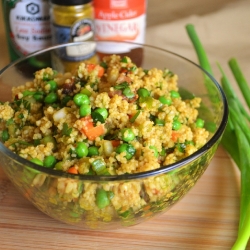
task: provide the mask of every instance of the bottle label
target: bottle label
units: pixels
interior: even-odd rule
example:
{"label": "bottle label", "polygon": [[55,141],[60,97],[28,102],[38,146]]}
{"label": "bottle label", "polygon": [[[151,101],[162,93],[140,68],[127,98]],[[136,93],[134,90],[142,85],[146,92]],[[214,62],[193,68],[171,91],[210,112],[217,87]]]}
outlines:
{"label": "bottle label", "polygon": [[[94,34],[94,24],[92,20],[93,19],[80,19],[75,22],[72,26],[73,27],[57,25],[54,22],[53,27],[53,43],[55,44],[59,44],[71,42],[77,42],[88,41],[93,40]],[[61,48],[60,56],[62,59],[70,61],[79,61],[84,60],[89,57],[92,56],[95,50],[95,48],[96,47],[83,45],[82,49],[80,44],[76,46],[72,46],[62,49]]]}
{"label": "bottle label", "polygon": [[[101,40],[124,41],[137,43],[141,44],[144,43],[145,36],[146,20],[146,5],[145,0],[98,0],[94,1],[95,13],[95,40]],[[140,45],[130,45],[124,46],[124,44],[121,46],[111,46],[104,43],[98,45],[98,51],[102,52],[111,53],[125,52],[129,51],[132,47],[137,47]]]}
{"label": "bottle label", "polygon": [[10,28],[10,37],[15,49],[16,49],[18,54],[25,55],[44,48],[50,46],[52,41],[51,38],[50,17],[49,12],[49,3],[45,1],[33,0],[22,0],[16,3],[14,8],[10,10],[9,18]]}

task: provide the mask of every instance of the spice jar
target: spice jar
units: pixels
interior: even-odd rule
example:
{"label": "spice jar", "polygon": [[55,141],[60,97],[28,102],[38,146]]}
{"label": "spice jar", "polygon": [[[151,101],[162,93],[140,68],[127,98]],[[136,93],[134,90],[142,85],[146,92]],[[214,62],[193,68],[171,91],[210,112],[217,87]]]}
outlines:
{"label": "spice jar", "polygon": [[[61,44],[70,42],[93,41],[94,39],[94,12],[91,0],[51,0],[51,9],[52,39],[53,44]],[[53,56],[52,60],[53,62],[59,70],[70,71],[76,68],[80,61],[90,60],[91,61],[96,61],[95,52],[95,47],[88,48],[88,50],[84,49],[83,50],[79,49],[76,56],[74,47],[68,47],[59,52],[58,54]]]}
{"label": "spice jar", "polygon": [[100,56],[101,57],[107,54],[120,54],[127,53],[137,65],[141,64],[143,53],[143,49],[138,44],[143,44],[145,40],[146,18],[146,0],[93,0],[94,7],[95,27],[95,39],[98,40],[125,41],[137,43],[137,45],[133,44],[127,45],[122,44],[120,45],[112,46],[112,43],[102,43],[97,46],[97,50]]}
{"label": "spice jar", "polygon": [[[31,53],[45,48],[51,45],[51,31],[50,26],[49,3],[47,0],[3,0],[2,4],[2,8],[4,17],[6,34],[10,58],[11,62],[21,57]],[[33,57],[28,61],[29,65],[34,66],[35,68],[47,66],[49,62],[49,58]]]}

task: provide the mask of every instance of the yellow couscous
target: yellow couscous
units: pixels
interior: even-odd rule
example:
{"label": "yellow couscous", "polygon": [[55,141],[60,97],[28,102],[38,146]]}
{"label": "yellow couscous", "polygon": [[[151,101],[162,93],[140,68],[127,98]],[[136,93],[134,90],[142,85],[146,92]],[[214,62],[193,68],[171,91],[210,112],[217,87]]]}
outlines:
{"label": "yellow couscous", "polygon": [[[59,170],[73,174],[90,175],[119,175],[135,173],[158,169],[162,166],[174,163],[192,154],[204,145],[208,141],[209,133],[204,127],[204,122],[199,116],[198,111],[201,101],[199,97],[184,100],[178,90],[178,76],[166,69],[144,69],[136,66],[129,57],[121,57],[117,55],[104,57],[98,65],[87,63],[81,63],[75,72],[62,74],[50,68],[45,68],[34,73],[34,80],[23,85],[13,88],[13,101],[0,104],[0,134],[2,142],[11,150],[22,157],[44,167]],[[134,182],[116,184],[116,185],[103,184],[101,189],[96,183],[86,183],[80,192],[75,181],[59,177],[57,183],[52,183],[49,189],[51,193],[55,192],[65,196],[60,198],[68,202],[77,201],[84,210],[108,209],[111,204],[117,211],[138,210],[146,204],[145,200],[142,196],[141,185]],[[154,202],[162,195],[159,191],[168,177],[154,178],[154,182],[145,180],[144,185],[144,196]],[[103,191],[107,193],[110,201],[104,204],[98,201],[98,197],[103,195]],[[33,181],[33,185],[42,185],[44,178],[37,175]]]}

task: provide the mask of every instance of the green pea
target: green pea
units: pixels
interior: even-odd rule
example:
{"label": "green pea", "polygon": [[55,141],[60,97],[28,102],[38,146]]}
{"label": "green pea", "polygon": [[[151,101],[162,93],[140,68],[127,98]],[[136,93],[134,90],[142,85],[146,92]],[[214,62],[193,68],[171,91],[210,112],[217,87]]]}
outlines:
{"label": "green pea", "polygon": [[91,93],[88,89],[84,88],[85,89],[81,89],[80,93],[88,96],[89,98],[91,95]]}
{"label": "green pea", "polygon": [[80,106],[79,113],[81,117],[84,117],[91,114],[91,105],[87,104],[83,104]]}
{"label": "green pea", "polygon": [[108,198],[108,193],[103,189],[97,189],[96,194],[96,203],[98,207],[98,208],[102,209],[109,205],[110,203],[109,196]]}
{"label": "green pea", "polygon": [[44,159],[44,164],[43,162],[44,167],[51,168],[53,168],[55,166],[56,162],[57,162],[55,157],[52,155],[48,156],[47,155]]}
{"label": "green pea", "polygon": [[10,136],[9,137],[9,133],[7,129],[6,129],[2,131],[2,141],[4,142],[8,140]]}
{"label": "green pea", "polygon": [[124,128],[124,130],[123,128],[121,132],[122,136],[122,140],[127,141],[125,142],[131,141],[135,139],[135,135],[133,131],[131,130],[133,129],[128,128]]}
{"label": "green pea", "polygon": [[72,100],[72,97],[67,95],[68,96],[64,96],[61,101],[62,106],[66,106],[69,101]]}
{"label": "green pea", "polygon": [[41,143],[46,145],[46,144],[50,142],[53,143],[54,147],[56,146],[56,142],[55,138],[51,135],[47,135],[41,139]]}
{"label": "green pea", "polygon": [[179,92],[173,90],[169,92],[171,93],[170,94],[172,98],[179,98],[180,96]]}
{"label": "green pea", "polygon": [[164,126],[165,125],[165,121],[157,118],[155,118],[155,121],[154,121],[156,125],[160,126]]}
{"label": "green pea", "polygon": [[43,101],[44,97],[44,93],[40,91],[39,91],[35,93],[34,94],[33,96],[36,101],[41,102]]}
{"label": "green pea", "polygon": [[58,162],[56,163],[54,168],[57,170],[63,170],[63,161]]}
{"label": "green pea", "polygon": [[88,149],[87,145],[83,142],[78,142],[75,150],[77,155],[79,158],[86,157],[88,154]]}
{"label": "green pea", "polygon": [[148,147],[154,151],[154,155],[157,159],[159,155],[157,148],[154,146],[150,146]]}
{"label": "green pea", "polygon": [[101,116],[102,114],[102,116],[105,120],[108,116],[108,110],[105,108],[98,108],[94,111],[100,114]]}
{"label": "green pea", "polygon": [[123,152],[126,152],[127,146],[127,144],[126,143],[122,143],[124,144],[120,144],[116,149],[116,152],[119,154]]}
{"label": "green pea", "polygon": [[126,152],[125,158],[128,160],[130,160],[132,158],[136,151],[134,147],[130,144],[125,143],[121,144],[116,148],[116,153],[121,154],[119,153]]}
{"label": "green pea", "polygon": [[115,195],[114,192],[110,191],[107,191],[107,193],[109,200],[113,199]]}
{"label": "green pea", "polygon": [[89,157],[94,156],[100,155],[99,154],[98,147],[94,146],[90,146],[88,149],[88,156],[91,156]]}
{"label": "green pea", "polygon": [[94,110],[91,114],[92,118],[93,118],[94,122],[98,122],[98,121],[102,123],[104,123],[106,119],[108,116],[108,110],[104,108],[98,108]]}
{"label": "green pea", "polygon": [[126,87],[123,91],[122,93],[128,98],[133,98],[135,95],[131,90],[129,87]]}
{"label": "green pea", "polygon": [[128,152],[131,156],[131,159],[132,157],[135,153],[136,151],[133,145],[129,144],[127,146],[127,154]]}
{"label": "green pea", "polygon": [[201,128],[205,127],[204,126],[204,120],[200,118],[198,118],[195,123],[196,127]]}
{"label": "green pea", "polygon": [[167,105],[171,105],[172,103],[171,99],[169,99],[164,96],[160,96],[159,99],[159,101],[163,104]]}
{"label": "green pea", "polygon": [[30,161],[38,165],[43,166],[43,162],[37,158],[32,158]]}
{"label": "green pea", "polygon": [[51,104],[56,102],[58,98],[57,94],[55,92],[51,92],[45,97],[44,102],[48,104]]}
{"label": "green pea", "polygon": [[49,85],[50,87],[49,91],[50,89],[50,92],[58,90],[57,89],[57,82],[54,80],[49,80],[46,85]]}
{"label": "green pea", "polygon": [[80,106],[84,104],[90,104],[90,101],[88,96],[84,94],[80,93],[76,94],[73,98],[74,103],[78,106]]}
{"label": "green pea", "polygon": [[175,130],[179,130],[181,128],[181,124],[180,121],[176,120],[174,120],[172,125],[172,129]]}
{"label": "green pea", "polygon": [[150,92],[145,88],[141,88],[139,89],[138,89],[137,93],[139,96],[140,97],[146,97],[150,96]]}

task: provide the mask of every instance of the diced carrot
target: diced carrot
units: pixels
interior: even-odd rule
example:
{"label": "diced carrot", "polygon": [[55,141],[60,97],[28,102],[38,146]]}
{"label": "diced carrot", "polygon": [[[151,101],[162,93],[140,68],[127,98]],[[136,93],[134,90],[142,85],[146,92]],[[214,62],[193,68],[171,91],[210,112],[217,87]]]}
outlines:
{"label": "diced carrot", "polygon": [[94,140],[98,137],[104,134],[105,133],[105,129],[102,123],[101,125],[94,127],[85,131],[84,132],[88,139],[90,140]]}
{"label": "diced carrot", "polygon": [[178,132],[174,131],[172,131],[171,137],[172,141],[177,142],[178,139],[180,135]]}
{"label": "diced carrot", "polygon": [[85,134],[89,140],[94,140],[98,137],[104,134],[105,133],[105,129],[103,124],[99,125],[95,127],[94,126],[93,120],[92,120],[91,116],[88,116],[81,118],[81,120],[83,123],[81,130],[81,132]]}
{"label": "diced carrot", "polygon": [[152,193],[157,195],[160,191],[158,189],[154,188],[153,190],[152,188]]}
{"label": "diced carrot", "polygon": [[72,167],[71,167],[66,171],[69,173],[74,174],[78,174],[78,171],[76,167],[74,166]]}
{"label": "diced carrot", "polygon": [[143,210],[146,211],[150,209],[152,207],[149,205],[145,205],[147,206],[143,207]]}
{"label": "diced carrot", "polygon": [[83,131],[90,129],[94,127],[94,125],[92,117],[89,115],[90,116],[86,116],[81,118],[82,124],[82,130],[85,130]]}
{"label": "diced carrot", "polygon": [[121,140],[112,140],[111,142],[113,147],[115,147],[119,146],[121,142],[119,141]]}
{"label": "diced carrot", "polygon": [[126,68],[121,68],[120,71],[120,73],[127,73],[128,71],[128,69]]}
{"label": "diced carrot", "polygon": [[102,77],[105,71],[105,70],[102,66],[94,64],[86,64],[86,67],[89,73],[96,69],[97,69],[98,73],[98,77]]}
{"label": "diced carrot", "polygon": [[98,77],[102,77],[104,74],[105,70],[102,66],[98,65]]}
{"label": "diced carrot", "polygon": [[94,70],[96,66],[96,64],[94,64],[88,63],[90,64],[86,64],[86,69],[87,67],[88,72],[90,72]]}

